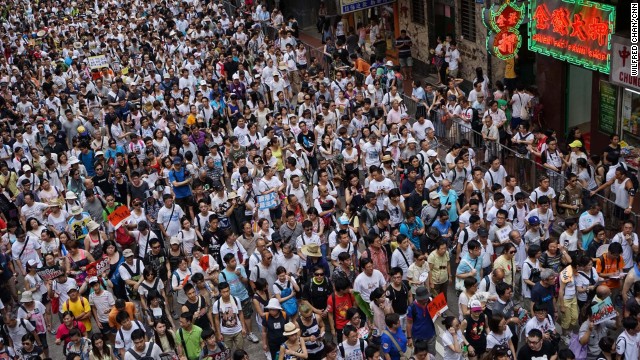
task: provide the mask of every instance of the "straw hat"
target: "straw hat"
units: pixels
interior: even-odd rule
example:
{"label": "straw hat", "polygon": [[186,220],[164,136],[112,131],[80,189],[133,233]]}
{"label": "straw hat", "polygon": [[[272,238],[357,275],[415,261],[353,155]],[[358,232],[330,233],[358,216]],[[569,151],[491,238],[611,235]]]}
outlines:
{"label": "straw hat", "polygon": [[295,334],[296,334],[299,332],[299,328],[296,327],[294,323],[290,322],[287,322],[284,327],[284,331],[283,335],[285,336],[289,336]]}
{"label": "straw hat", "polygon": [[98,229],[99,229],[100,225],[94,221],[92,220],[91,220],[87,223],[86,227],[87,225],[88,232],[92,232]]}
{"label": "straw hat", "polygon": [[393,161],[392,157],[389,155],[384,155],[382,158],[382,162],[385,163],[383,162],[388,162]]}
{"label": "straw hat", "polygon": [[303,246],[301,250],[304,255],[314,257],[322,257],[322,255],[319,244],[315,244],[311,243],[313,244],[308,244]]}

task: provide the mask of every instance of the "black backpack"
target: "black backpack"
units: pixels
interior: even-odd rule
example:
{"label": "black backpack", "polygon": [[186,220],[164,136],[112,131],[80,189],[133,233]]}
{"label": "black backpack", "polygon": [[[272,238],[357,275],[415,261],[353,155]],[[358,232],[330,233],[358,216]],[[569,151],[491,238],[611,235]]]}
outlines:
{"label": "black backpack", "polygon": [[[541,280],[540,275],[541,274],[540,269],[533,267],[530,263],[526,262],[524,263],[529,266],[531,269],[530,278],[527,280],[533,281],[531,282],[537,283]],[[527,285],[530,289],[533,287],[527,284]]]}
{"label": "black backpack", "polygon": [[156,359],[151,356],[152,351],[153,353],[154,346],[155,345],[152,341],[148,343],[148,348],[144,356],[141,356],[136,353],[132,347],[128,351],[135,359],[140,360],[154,360]]}

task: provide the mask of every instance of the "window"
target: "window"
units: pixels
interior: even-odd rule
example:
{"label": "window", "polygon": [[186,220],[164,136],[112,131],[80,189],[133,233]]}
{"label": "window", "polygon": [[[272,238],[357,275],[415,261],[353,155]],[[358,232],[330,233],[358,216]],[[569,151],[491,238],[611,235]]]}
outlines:
{"label": "window", "polygon": [[411,12],[412,22],[415,23],[422,25],[426,25],[425,6],[425,0],[411,0]]}
{"label": "window", "polygon": [[461,2],[460,8],[461,26],[461,35],[466,39],[470,41],[476,41],[476,18],[475,0],[460,0]]}

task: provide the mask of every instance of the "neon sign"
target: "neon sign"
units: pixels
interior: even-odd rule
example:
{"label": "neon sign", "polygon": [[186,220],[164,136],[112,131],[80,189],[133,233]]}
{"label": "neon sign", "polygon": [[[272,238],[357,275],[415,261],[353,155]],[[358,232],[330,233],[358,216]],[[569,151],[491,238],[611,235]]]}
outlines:
{"label": "neon sign", "polygon": [[509,59],[515,56],[522,43],[522,38],[518,29],[524,18],[525,12],[524,5],[518,6],[507,1],[502,5],[495,5],[490,8],[483,11],[483,23],[490,29],[486,44],[489,53],[503,60]]}
{"label": "neon sign", "polygon": [[610,58],[611,36],[614,32],[616,10],[615,6],[580,0],[531,0],[529,10],[530,20],[528,24],[529,37],[528,48],[532,51],[593,70],[597,70],[608,75],[610,71]]}

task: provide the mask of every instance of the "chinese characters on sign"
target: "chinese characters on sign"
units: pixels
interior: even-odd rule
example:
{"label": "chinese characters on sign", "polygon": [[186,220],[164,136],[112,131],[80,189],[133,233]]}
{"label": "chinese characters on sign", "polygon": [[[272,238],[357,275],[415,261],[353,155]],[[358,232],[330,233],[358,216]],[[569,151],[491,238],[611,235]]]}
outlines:
{"label": "chinese characters on sign", "polygon": [[342,14],[353,12],[381,5],[388,4],[395,2],[395,0],[340,0],[340,6]]}
{"label": "chinese characters on sign", "polygon": [[610,53],[611,39],[614,29],[616,10],[614,6],[587,1],[559,0],[547,0],[543,3],[538,0],[531,0],[529,10],[530,20],[528,24],[529,34],[529,42],[528,46],[530,50],[594,70],[607,74],[610,72]]}
{"label": "chinese characters on sign", "polygon": [[518,29],[523,20],[525,12],[524,5],[518,5],[505,2],[502,6],[495,5],[489,9],[485,9],[483,13],[483,22],[490,30],[487,39],[487,48],[490,53],[503,60],[510,59],[516,55],[521,45],[522,39]]}

